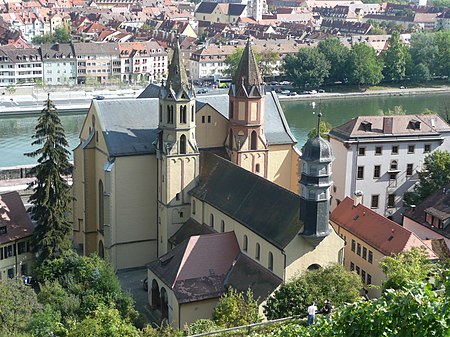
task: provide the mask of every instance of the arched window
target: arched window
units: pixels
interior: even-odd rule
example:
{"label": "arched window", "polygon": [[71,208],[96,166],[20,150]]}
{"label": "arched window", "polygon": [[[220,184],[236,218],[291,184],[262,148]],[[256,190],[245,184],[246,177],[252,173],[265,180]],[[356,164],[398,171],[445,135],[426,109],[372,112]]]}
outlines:
{"label": "arched window", "polygon": [[256,243],[256,247],[255,256],[256,260],[260,260],[260,247],[259,243]]}
{"label": "arched window", "polygon": [[232,129],[230,129],[229,136],[229,143],[228,145],[230,150],[232,150],[233,146],[233,133]]}
{"label": "arched window", "polygon": [[255,167],[255,172],[258,173],[260,172],[260,164],[256,164]]}
{"label": "arched window", "polygon": [[98,194],[98,199],[99,207],[98,205],[99,223],[99,229],[102,233],[104,229],[104,189],[102,180],[99,180],[98,190],[99,196]]}
{"label": "arched window", "polygon": [[161,305],[161,301],[160,303],[161,298],[159,288],[158,282],[154,279],[152,280],[151,289],[151,305],[152,309],[159,309]]}
{"label": "arched window", "polygon": [[192,214],[195,215],[196,211],[196,204],[195,200],[192,200]]}
{"label": "arched window", "polygon": [[269,251],[268,258],[268,269],[271,271],[273,271],[273,254],[270,252]]}
{"label": "arched window", "polygon": [[188,106],[184,105],[180,107],[180,123],[186,123],[187,119],[187,107]]}
{"label": "arched window", "polygon": [[246,252],[248,251],[248,238],[245,234],[243,240],[243,251]]}
{"label": "arched window", "polygon": [[170,116],[170,110],[171,110],[169,105],[168,107],[167,105],[167,123],[171,123]]}
{"label": "arched window", "polygon": [[251,150],[256,150],[257,148],[257,135],[256,131],[252,131],[251,136]]}
{"label": "arched window", "polygon": [[103,259],[104,257],[104,246],[102,240],[99,241],[98,253],[99,257]]}
{"label": "arched window", "polygon": [[211,212],[210,217],[210,225],[213,229],[214,227],[214,216]]}
{"label": "arched window", "polygon": [[167,292],[164,287],[162,288],[161,289],[161,301],[160,299],[161,307],[161,317],[163,320],[169,318],[168,315],[169,312],[168,307],[168,297]]}
{"label": "arched window", "polygon": [[398,168],[398,164],[397,160],[392,160],[390,165],[390,169],[393,170],[397,170]]}
{"label": "arched window", "polygon": [[174,122],[174,107],[172,106],[170,106],[170,123],[173,124]]}
{"label": "arched window", "polygon": [[194,117],[195,119],[194,106],[191,106],[191,122],[193,122],[195,121]]}
{"label": "arched window", "polygon": [[221,232],[225,232],[225,224],[224,220],[221,220]]}
{"label": "arched window", "polygon": [[233,102],[230,102],[230,106],[229,117],[231,120],[233,117],[233,110],[234,106]]}
{"label": "arched window", "polygon": [[178,153],[182,154],[186,154],[186,137],[185,135],[181,135],[180,140],[180,152]]}

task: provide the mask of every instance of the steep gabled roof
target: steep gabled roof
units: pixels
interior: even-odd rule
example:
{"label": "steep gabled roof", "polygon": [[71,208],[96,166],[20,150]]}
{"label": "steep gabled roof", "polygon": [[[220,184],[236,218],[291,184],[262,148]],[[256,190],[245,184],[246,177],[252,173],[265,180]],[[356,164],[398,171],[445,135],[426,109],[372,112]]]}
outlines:
{"label": "steep gabled roof", "polygon": [[289,244],[300,231],[302,227],[299,215],[300,201],[299,196],[269,181],[211,153],[203,152],[200,156],[200,169],[199,184],[190,191],[192,195],[219,210],[237,221],[278,248],[283,249]]}
{"label": "steep gabled roof", "polygon": [[0,227],[6,227],[6,232],[0,235],[0,245],[15,241],[23,238],[30,237],[34,231],[34,226],[28,214],[17,191],[2,194],[0,194]]}
{"label": "steep gabled roof", "polygon": [[414,233],[361,204],[354,206],[354,199],[347,197],[330,213],[330,220],[343,228],[385,255],[388,256],[409,250],[413,247],[425,247],[429,256],[432,260],[437,258],[433,251]]}

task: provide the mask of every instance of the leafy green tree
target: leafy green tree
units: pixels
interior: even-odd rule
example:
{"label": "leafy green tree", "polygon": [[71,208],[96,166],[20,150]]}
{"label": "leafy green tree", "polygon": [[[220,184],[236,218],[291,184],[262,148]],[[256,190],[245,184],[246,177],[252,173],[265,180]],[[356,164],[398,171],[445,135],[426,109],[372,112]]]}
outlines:
{"label": "leafy green tree", "polygon": [[382,288],[385,292],[386,289],[400,289],[406,286],[409,282],[414,282],[418,283],[425,282],[431,275],[435,271],[427,255],[425,248],[417,248],[415,247],[408,251],[403,252],[391,257],[387,257],[382,260],[380,264],[383,271],[386,275],[386,279],[382,282]]}
{"label": "leafy green tree", "polygon": [[57,279],[56,281],[48,282],[40,286],[40,290],[38,295],[38,299],[41,304],[51,307],[54,312],[59,314],[62,319],[61,321],[66,322],[75,319],[82,314],[80,311],[81,301],[79,297],[75,294],[70,292],[62,287]]}
{"label": "leafy green tree", "polygon": [[188,326],[185,330],[185,334],[190,335],[192,335],[219,330],[221,329],[221,327],[216,325],[213,320],[205,319],[200,319],[193,323]]}
{"label": "leafy green tree", "polygon": [[437,53],[437,74],[440,76],[450,76],[450,30],[444,30],[442,31],[434,32],[435,36],[435,43],[437,47],[438,52]]}
{"label": "leafy green tree", "polygon": [[32,39],[32,43],[35,44],[56,43],[67,43],[71,41],[70,34],[63,28],[57,28],[53,34],[49,33],[50,34],[45,34],[40,36],[36,36]]}
{"label": "leafy green tree", "polygon": [[[438,48],[435,42],[434,34],[430,32],[420,32],[412,34],[410,42],[410,52],[412,60],[412,64],[416,65],[423,64],[428,70],[430,76],[437,72],[436,62],[437,63]],[[423,69],[417,69],[413,68],[410,70],[419,70],[423,72]],[[415,79],[420,79],[417,75]]]}
{"label": "leafy green tree", "polygon": [[438,150],[425,157],[423,168],[418,174],[419,176],[419,181],[414,190],[418,197],[417,203],[418,202],[422,201],[433,193],[450,183],[450,153],[445,151],[440,151]]}
{"label": "leafy green tree", "polygon": [[334,38],[328,38],[324,40],[319,42],[318,48],[329,62],[331,66],[329,74],[328,79],[331,82],[341,81],[344,82],[346,78],[346,66],[348,59],[349,53],[350,51],[348,47],[343,44],[341,40]]}
{"label": "leafy green tree", "polygon": [[32,288],[25,286],[21,280],[16,278],[12,279],[7,279],[0,281],[0,336],[14,336],[25,331],[29,324],[33,313],[37,312],[40,308],[40,304],[38,303],[36,294]]}
{"label": "leafy green tree", "polygon": [[325,78],[329,76],[329,72],[331,67],[330,62],[326,59],[325,55],[316,48],[302,48],[294,55],[287,54],[283,61],[283,67],[287,77],[291,79],[296,86],[304,88],[311,87],[317,87],[323,84]]}
{"label": "leafy green tree", "polygon": [[249,288],[245,294],[230,287],[227,292],[220,299],[213,311],[212,317],[214,322],[219,326],[228,327],[226,328],[260,322],[262,318],[259,316],[257,300],[253,298],[253,293]]}
{"label": "leafy green tree", "polygon": [[33,314],[28,330],[32,335],[34,337],[60,336],[66,336],[68,333],[68,331],[61,322],[61,314],[57,311],[53,310],[52,305],[45,305],[43,310],[37,312]]}
{"label": "leafy green tree", "polygon": [[348,272],[340,265],[335,264],[324,268],[316,270],[306,271],[301,275],[293,280],[284,284],[268,299],[264,308],[267,319],[274,319],[307,313],[306,312],[307,308],[313,301],[317,304],[323,303],[327,298],[336,307],[348,302],[352,302],[358,299],[363,286],[360,277],[355,273]]}
{"label": "leafy green tree", "polygon": [[68,337],[93,337],[91,336],[100,337],[134,337],[139,336],[139,331],[127,319],[123,319],[118,310],[113,305],[109,306],[101,304],[93,313],[74,326],[69,332]]}
{"label": "leafy green tree", "polygon": [[411,80],[416,83],[427,82],[431,80],[431,76],[430,71],[428,65],[422,62],[412,67],[411,76]]}
{"label": "leafy green tree", "polygon": [[406,70],[409,52],[405,44],[400,41],[400,35],[396,30],[388,40],[389,45],[388,49],[384,55],[384,66],[383,73],[386,80],[391,81],[400,81],[404,79],[406,75]]}
{"label": "leafy green tree", "polygon": [[450,7],[450,0],[429,0],[427,3],[428,6],[439,7],[446,8]]}
{"label": "leafy green tree", "polygon": [[37,178],[27,188],[34,190],[29,200],[32,204],[32,218],[36,223],[33,239],[33,249],[37,256],[37,265],[47,260],[57,258],[67,251],[71,250],[71,226],[66,217],[66,213],[70,202],[70,188],[64,177],[70,173],[72,167],[69,161],[68,143],[57,111],[49,96],[44,108],[40,114],[33,138],[32,145],[42,146],[38,149],[25,155],[31,157],[38,157],[36,166],[31,169],[30,173]]}
{"label": "leafy green tree", "polygon": [[[273,72],[275,64],[279,57],[278,53],[269,51],[267,51],[260,53],[254,51],[255,58],[262,76],[271,76]],[[237,70],[238,66],[243,54],[244,48],[236,48],[236,50],[226,58],[224,62],[227,66],[223,72],[225,76],[233,78]]]}
{"label": "leafy green tree", "polygon": [[348,78],[350,83],[360,86],[366,86],[378,84],[383,78],[382,72],[383,66],[383,62],[377,57],[375,49],[363,43],[358,43],[353,45],[349,56],[348,67]]}

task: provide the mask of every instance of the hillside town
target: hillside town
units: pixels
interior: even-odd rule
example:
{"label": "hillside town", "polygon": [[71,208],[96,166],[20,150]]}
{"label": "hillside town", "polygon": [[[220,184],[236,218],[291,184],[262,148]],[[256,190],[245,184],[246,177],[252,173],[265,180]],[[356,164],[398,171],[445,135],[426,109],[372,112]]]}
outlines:
{"label": "hillside town", "polygon": [[[22,168],[4,168],[0,160],[0,289],[6,295],[17,293],[1,286],[11,280],[19,280],[17,287],[35,299],[26,315],[29,323],[8,326],[6,317],[0,334],[21,332],[24,336],[88,336],[95,330],[98,336],[162,336],[174,336],[167,330],[190,336],[207,330],[188,330],[207,321],[217,330],[233,327],[217,318],[223,299],[241,294],[243,302],[252,304],[256,319],[234,324],[243,325],[291,316],[312,330],[320,301],[327,300],[320,314],[331,315],[331,321],[318,319],[318,327],[333,323],[332,302],[340,312],[387,301],[385,297],[424,286],[439,308],[447,306],[448,288],[445,283],[450,255],[450,113],[448,91],[444,91],[442,110],[407,114],[403,111],[358,116],[322,131],[324,114],[314,112],[315,125],[305,144],[298,144],[282,103],[297,88],[316,89],[302,92],[319,98],[326,90],[292,77],[285,63],[333,38],[350,51],[359,44],[372,48],[374,58],[387,56],[397,42],[408,49],[415,34],[450,30],[450,8],[430,6],[424,0],[402,4],[336,0],[271,0],[191,2],[141,0],[68,0],[28,1],[4,0],[0,7],[0,93],[12,101],[16,90],[32,87],[78,91],[90,87],[141,85],[146,88],[133,98],[95,96],[84,113],[76,148],[70,150],[49,93],[30,143],[43,148],[26,154],[37,159],[37,164],[25,172]],[[280,312],[282,291],[307,275],[318,275],[329,268],[341,268],[356,295],[345,297],[337,282],[315,298],[297,294],[304,303],[289,303],[294,308]],[[417,283],[395,284],[390,263],[418,253],[423,276]],[[427,68],[429,80],[447,81],[444,90],[448,89],[448,67],[436,65],[436,73]],[[401,92],[405,78],[388,78],[388,63],[378,71]],[[344,74],[327,75],[334,86],[345,84]],[[130,290],[134,300],[122,293],[115,273],[122,276],[122,291]],[[358,88],[362,94],[372,84],[359,79]],[[260,59],[271,53],[276,56],[265,62]],[[449,56],[433,59],[445,63]],[[16,184],[1,184],[19,178]],[[274,335],[295,336],[277,331]],[[23,182],[30,184],[24,194]]]}

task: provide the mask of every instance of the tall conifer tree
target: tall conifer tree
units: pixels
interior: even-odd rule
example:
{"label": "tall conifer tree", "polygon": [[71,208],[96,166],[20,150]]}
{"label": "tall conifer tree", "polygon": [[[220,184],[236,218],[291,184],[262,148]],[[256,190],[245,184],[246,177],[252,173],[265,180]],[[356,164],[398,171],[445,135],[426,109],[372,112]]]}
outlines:
{"label": "tall conifer tree", "polygon": [[32,218],[35,222],[36,226],[33,237],[33,250],[37,255],[38,265],[47,259],[54,259],[71,248],[71,227],[66,217],[70,199],[69,186],[65,178],[71,171],[72,167],[69,161],[69,152],[66,148],[68,144],[57,110],[51,100],[49,94],[46,104],[40,114],[33,138],[32,145],[40,146],[40,148],[24,155],[31,157],[37,157],[38,164],[31,170],[31,174],[37,178],[27,188],[34,190],[29,202],[33,203],[32,212]]}

